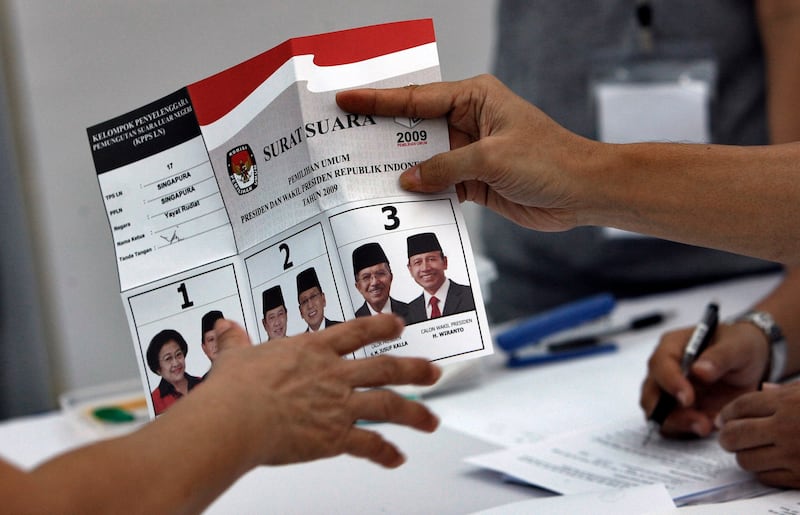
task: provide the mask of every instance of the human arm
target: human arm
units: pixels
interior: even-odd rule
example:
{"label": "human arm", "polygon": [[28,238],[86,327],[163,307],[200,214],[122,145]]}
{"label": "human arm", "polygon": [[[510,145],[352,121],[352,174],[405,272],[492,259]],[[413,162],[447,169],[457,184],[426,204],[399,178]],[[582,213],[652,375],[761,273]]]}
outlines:
{"label": "human arm", "polygon": [[[721,327],[713,346],[696,363],[692,374],[698,383],[698,396],[680,372],[678,365],[681,352],[690,331],[684,330],[665,335],[649,363],[649,374],[642,388],[641,404],[647,413],[653,409],[660,387],[674,394],[679,394],[691,404],[696,398],[698,406],[679,410],[664,423],[664,433],[678,433],[693,432],[704,436],[711,431],[716,410],[739,393],[756,388],[766,366],[768,343],[766,335],[750,322],[741,322]],[[795,57],[793,48],[800,43],[800,3],[790,0],[757,0],[755,4],[765,55],[767,78],[769,123],[772,142],[779,143],[800,140],[800,114],[795,107],[800,101],[800,62]],[[754,305],[753,309],[771,314],[782,330],[787,341],[788,360],[785,374],[800,371],[800,317],[796,317],[800,300],[800,267],[788,267],[785,278],[774,291]],[[694,411],[701,406],[701,413]]]}
{"label": "human arm", "polygon": [[359,360],[341,359],[366,343],[399,336],[403,324],[396,316],[382,315],[343,323],[319,333],[298,335],[275,343],[251,346],[245,331],[228,320],[219,320],[215,326],[221,350],[210,377],[156,420],[127,436],[99,442],[54,458],[27,473],[0,461],[0,493],[6,510],[13,513],[174,512],[199,512],[246,472],[259,465],[275,465],[311,460],[346,453],[373,461],[387,467],[399,466],[404,459],[397,449],[378,434],[353,424],[358,419],[388,421],[432,432],[439,421],[425,407],[386,390],[356,390],[365,387],[399,384],[433,384],[441,374],[438,368],[425,360],[384,356]]}
{"label": "human arm", "polygon": [[[800,488],[800,448],[797,430],[800,425],[800,389],[797,384],[769,385],[762,391],[742,396],[724,407],[716,420],[720,433],[719,440],[723,448],[735,453],[740,467],[755,473],[761,482],[782,487]],[[796,108],[800,99],[800,65],[794,50],[800,46],[800,3],[790,0],[756,0],[756,8],[767,65],[768,105],[771,139],[776,143],[800,140],[800,115]],[[800,267],[788,268],[785,280],[767,297],[753,308],[770,313],[781,328],[787,343],[787,361],[783,376],[800,373],[800,319],[796,310],[800,303]],[[751,324],[738,325],[763,342],[765,337]]]}
{"label": "human arm", "polygon": [[566,130],[488,75],[463,81],[383,90],[365,89],[340,92],[336,100],[345,111],[392,116],[447,117],[452,151],[439,154],[402,173],[400,186],[413,191],[435,192],[455,184],[460,200],[470,200],[490,208],[521,225],[540,230],[564,230],[581,225],[610,226],[692,244],[717,248],[787,263],[800,263],[800,238],[793,237],[800,214],[800,181],[795,180],[800,166],[800,143],[762,147],[650,143],[615,145],[588,140]]}

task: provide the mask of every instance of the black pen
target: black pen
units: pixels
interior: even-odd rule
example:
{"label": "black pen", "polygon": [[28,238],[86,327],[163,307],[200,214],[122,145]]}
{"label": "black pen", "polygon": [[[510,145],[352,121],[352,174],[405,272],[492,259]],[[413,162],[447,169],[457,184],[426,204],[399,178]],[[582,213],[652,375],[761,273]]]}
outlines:
{"label": "black pen", "polygon": [[569,351],[582,348],[589,347],[603,343],[610,336],[618,335],[624,333],[637,331],[657,325],[665,321],[673,316],[673,312],[669,311],[658,311],[644,314],[635,317],[622,324],[599,329],[592,332],[587,332],[578,336],[566,339],[551,342],[547,344],[547,351],[554,352]]}
{"label": "black pen", "polygon": [[[705,350],[714,334],[718,323],[719,308],[717,303],[711,302],[707,307],[701,320],[695,328],[684,350],[681,363],[681,369],[684,376],[688,375],[691,366],[699,355]],[[648,432],[642,445],[647,445],[654,430],[661,426],[666,418],[678,404],[677,399],[668,393],[661,391],[657,405],[648,418],[649,424]]]}

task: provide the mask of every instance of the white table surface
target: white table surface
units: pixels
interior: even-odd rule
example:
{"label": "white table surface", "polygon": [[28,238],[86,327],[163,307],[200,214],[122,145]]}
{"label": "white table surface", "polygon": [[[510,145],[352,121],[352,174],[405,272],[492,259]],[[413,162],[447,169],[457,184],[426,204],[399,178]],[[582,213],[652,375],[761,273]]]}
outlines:
{"label": "white table surface", "polygon": [[[426,401],[442,418],[443,426],[432,435],[382,423],[372,426],[400,446],[409,459],[400,469],[386,470],[365,461],[345,456],[304,464],[279,467],[261,467],[245,476],[208,508],[208,513],[230,514],[265,513],[467,513],[547,494],[539,489],[502,482],[497,474],[463,463],[462,458],[498,449],[500,443],[533,441],[567,430],[575,430],[641,414],[638,405],[639,388],[646,368],[646,360],[663,329],[695,324],[709,299],[719,300],[723,319],[745,309],[778,282],[778,276],[765,276],[618,303],[613,318],[623,320],[632,315],[656,309],[673,309],[677,315],[667,325],[619,338],[619,352],[541,366],[513,370],[505,368],[503,352],[461,367],[461,374],[469,378],[459,388],[426,396]],[[59,411],[47,414],[11,420],[0,424],[0,456],[26,468],[92,439],[78,430]]]}

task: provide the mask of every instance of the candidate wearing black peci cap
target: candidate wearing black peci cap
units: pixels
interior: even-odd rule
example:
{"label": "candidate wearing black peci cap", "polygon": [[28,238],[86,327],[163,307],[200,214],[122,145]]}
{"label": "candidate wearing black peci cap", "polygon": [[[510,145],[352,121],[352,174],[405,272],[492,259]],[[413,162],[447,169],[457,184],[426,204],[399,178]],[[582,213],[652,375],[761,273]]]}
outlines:
{"label": "candidate wearing black peci cap", "polygon": [[424,232],[407,237],[408,263],[407,267],[412,277],[423,289],[423,293],[409,303],[409,315],[410,323],[414,323],[437,317],[474,310],[475,308],[471,287],[467,285],[461,285],[447,278],[445,272],[448,266],[448,262],[437,237],[434,232]]}
{"label": "candidate wearing black peci cap", "polygon": [[262,291],[262,324],[267,334],[268,341],[286,337],[287,325],[287,312],[281,286],[277,285]]}
{"label": "candidate wearing black peci cap", "polygon": [[363,297],[365,301],[355,312],[356,317],[369,316],[380,313],[393,313],[403,318],[408,323],[408,304],[391,297],[390,292],[393,276],[389,261],[382,247],[377,242],[371,242],[360,246],[353,251],[352,255],[353,271],[355,279],[355,287]]}
{"label": "candidate wearing black peci cap", "polygon": [[340,323],[340,321],[331,320],[324,316],[324,310],[326,306],[326,299],[314,268],[311,267],[304,270],[298,274],[296,280],[298,296],[298,303],[301,316],[308,325],[307,331],[316,331]]}

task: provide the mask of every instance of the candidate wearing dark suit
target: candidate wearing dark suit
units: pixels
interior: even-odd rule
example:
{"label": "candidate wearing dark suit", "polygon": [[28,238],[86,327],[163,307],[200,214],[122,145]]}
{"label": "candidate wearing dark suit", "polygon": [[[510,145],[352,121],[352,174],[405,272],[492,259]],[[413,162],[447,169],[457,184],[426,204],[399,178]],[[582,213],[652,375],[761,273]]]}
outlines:
{"label": "candidate wearing dark suit", "polygon": [[267,333],[267,341],[275,340],[286,337],[288,316],[285,303],[280,285],[276,285],[262,292],[262,325]]}
{"label": "candidate wearing dark suit", "polygon": [[325,295],[321,288],[315,269],[312,267],[301,271],[296,278],[298,297],[298,303],[301,316],[308,325],[307,331],[317,331],[342,322],[331,320],[324,316],[324,310],[326,306],[326,302]]}
{"label": "candidate wearing dark suit", "polygon": [[[390,306],[389,311],[379,311],[382,312],[391,312],[403,318],[406,322],[406,324],[410,323],[409,318],[409,304],[390,297],[389,302]],[[355,311],[356,317],[370,316],[379,313],[370,311],[370,308],[366,302]]]}
{"label": "candidate wearing dark suit", "polygon": [[393,274],[387,257],[381,246],[373,242],[364,244],[353,251],[352,258],[356,288],[366,300],[355,312],[356,317],[370,316],[374,314],[391,312],[403,318],[408,324],[408,304],[390,297],[390,291],[393,278]]}
{"label": "candidate wearing dark suit", "polygon": [[470,286],[458,284],[446,277],[447,259],[434,232],[413,235],[407,238],[408,262],[408,269],[412,277],[423,289],[423,293],[409,303],[409,323],[414,323],[433,318],[475,310],[474,300]]}

